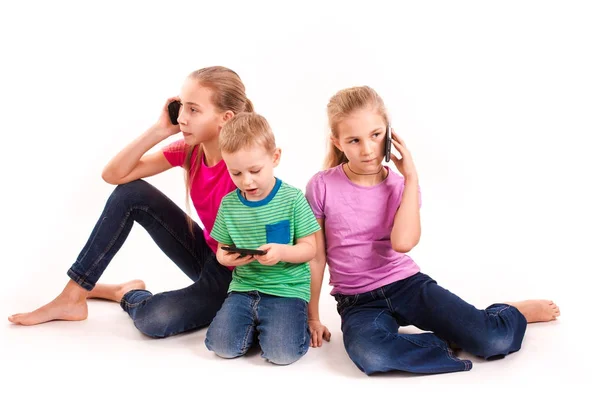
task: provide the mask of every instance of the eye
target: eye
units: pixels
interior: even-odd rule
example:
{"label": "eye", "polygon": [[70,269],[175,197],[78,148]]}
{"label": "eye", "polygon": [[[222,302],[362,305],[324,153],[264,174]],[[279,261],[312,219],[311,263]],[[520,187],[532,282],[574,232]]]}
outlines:
{"label": "eye", "polygon": [[376,133],[374,133],[373,136],[374,137],[376,138],[380,135],[382,134],[379,132]]}
{"label": "eye", "polygon": [[260,169],[255,171],[250,171],[252,175],[253,174],[258,174],[261,170]]}
{"label": "eye", "polygon": [[358,139],[353,139],[348,142],[349,144],[358,143]]}
{"label": "eye", "polygon": [[231,172],[231,175],[236,176],[238,176],[242,174],[239,172]]}
{"label": "eye", "polygon": [[196,109],[192,107],[191,110],[192,113],[194,113],[198,111]]}

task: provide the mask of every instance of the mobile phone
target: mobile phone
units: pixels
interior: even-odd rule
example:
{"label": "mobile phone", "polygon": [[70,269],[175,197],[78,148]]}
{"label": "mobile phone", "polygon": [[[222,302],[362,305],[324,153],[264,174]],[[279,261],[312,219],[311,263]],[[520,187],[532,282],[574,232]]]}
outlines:
{"label": "mobile phone", "polygon": [[240,254],[241,256],[254,255],[263,255],[267,254],[267,251],[263,250],[239,248],[235,246],[222,246],[221,248],[226,251]]}
{"label": "mobile phone", "polygon": [[392,131],[391,124],[388,124],[386,130],[385,142],[384,151],[384,157],[386,162],[389,162],[391,157],[392,139]]}
{"label": "mobile phone", "polygon": [[176,100],[168,104],[168,109],[170,120],[173,125],[178,125],[178,121],[177,121],[179,114],[181,103],[177,100]]}

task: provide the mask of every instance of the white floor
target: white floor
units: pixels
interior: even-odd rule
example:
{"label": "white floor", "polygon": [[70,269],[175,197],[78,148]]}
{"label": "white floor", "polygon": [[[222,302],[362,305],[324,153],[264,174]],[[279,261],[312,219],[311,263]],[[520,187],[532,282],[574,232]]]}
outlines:
{"label": "white floor", "polygon": [[[160,398],[167,396],[188,395],[200,397],[204,394],[242,396],[249,391],[252,396],[268,396],[300,398],[333,395],[356,398],[371,394],[391,396],[395,393],[442,393],[447,396],[489,392],[485,397],[500,395],[504,391],[523,393],[527,390],[554,392],[571,387],[573,382],[591,383],[584,377],[592,371],[585,368],[593,348],[591,340],[581,334],[586,331],[577,299],[552,289],[544,290],[533,285],[531,292],[547,292],[561,307],[563,315],[557,322],[529,325],[522,350],[502,360],[485,362],[464,353],[460,356],[473,360],[475,366],[469,372],[424,376],[399,373],[368,377],[360,372],[351,362],[344,350],[334,300],[323,289],[322,320],[332,330],[332,340],[319,349],[310,349],[306,356],[292,366],[278,367],[265,363],[257,352],[239,359],[222,361],[203,346],[206,329],[161,340],[149,339],[137,331],[128,317],[115,302],[89,301],[89,319],[81,322],[54,322],[32,327],[13,326],[6,322],[0,325],[0,358],[4,367],[2,391],[8,394],[10,386],[41,394],[62,393],[68,398],[105,397],[116,392]],[[0,306],[0,315],[6,316],[14,312],[32,309],[51,298],[66,279],[57,267],[54,275],[49,272],[29,282],[23,282],[4,293]],[[449,274],[446,286],[460,288],[472,302],[482,307],[500,293],[521,293],[526,285],[516,282],[511,290],[506,278],[486,280],[477,289]],[[158,257],[147,265],[146,280],[150,289],[183,286],[186,282],[175,269],[164,268],[169,263]],[[107,274],[115,281],[133,278],[130,270],[141,274],[139,268],[130,268],[120,264],[139,249],[152,244],[135,228],[130,243],[123,248],[123,256],[116,258]],[[448,385],[470,385],[458,392],[447,392]],[[154,256],[154,250],[149,250],[148,261]],[[417,332],[416,328],[410,327],[406,331]],[[554,284],[558,281],[540,279]]]}

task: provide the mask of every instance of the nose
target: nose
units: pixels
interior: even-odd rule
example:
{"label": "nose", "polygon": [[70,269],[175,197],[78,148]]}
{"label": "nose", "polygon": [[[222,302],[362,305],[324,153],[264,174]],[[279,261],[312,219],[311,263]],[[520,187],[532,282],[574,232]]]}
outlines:
{"label": "nose", "polygon": [[369,142],[371,141],[363,141],[363,144],[361,148],[361,152],[363,156],[371,155],[373,152],[375,145],[376,144]]}
{"label": "nose", "polygon": [[244,186],[250,186],[253,182],[252,176],[249,174],[244,174],[242,182]]}
{"label": "nose", "polygon": [[187,123],[187,119],[185,116],[185,112],[181,109],[184,107],[181,107],[179,113],[177,120],[178,124],[182,125],[186,125]]}

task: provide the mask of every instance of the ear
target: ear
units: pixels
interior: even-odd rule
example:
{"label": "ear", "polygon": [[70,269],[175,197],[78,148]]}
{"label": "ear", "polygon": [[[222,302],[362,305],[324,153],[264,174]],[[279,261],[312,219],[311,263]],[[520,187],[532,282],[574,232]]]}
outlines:
{"label": "ear", "polygon": [[223,124],[233,117],[235,114],[230,110],[229,110],[222,114],[222,124]]}
{"label": "ear", "polygon": [[282,152],[280,148],[276,148],[274,151],[273,156],[273,166],[276,167],[278,166],[281,159],[281,152]]}
{"label": "ear", "polygon": [[331,142],[339,151],[343,152],[343,151],[341,147],[339,139],[331,135],[330,138]]}

